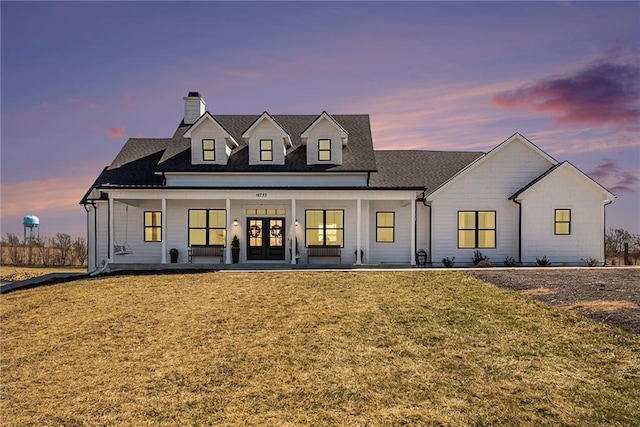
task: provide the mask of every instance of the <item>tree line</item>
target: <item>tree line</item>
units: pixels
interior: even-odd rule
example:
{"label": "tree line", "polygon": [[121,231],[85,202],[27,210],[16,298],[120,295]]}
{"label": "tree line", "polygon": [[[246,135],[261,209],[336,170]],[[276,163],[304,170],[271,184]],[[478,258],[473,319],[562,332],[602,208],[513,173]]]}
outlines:
{"label": "tree line", "polygon": [[29,237],[26,241],[22,241],[16,234],[8,233],[1,239],[1,264],[6,265],[73,266],[82,266],[86,265],[88,255],[88,251],[86,238],[82,237],[72,238],[69,234],[63,233],[58,233],[53,237]]}
{"label": "tree line", "polygon": [[605,252],[608,262],[613,265],[636,265],[640,256],[640,234],[630,234],[627,230],[620,228],[609,228],[605,233]]}

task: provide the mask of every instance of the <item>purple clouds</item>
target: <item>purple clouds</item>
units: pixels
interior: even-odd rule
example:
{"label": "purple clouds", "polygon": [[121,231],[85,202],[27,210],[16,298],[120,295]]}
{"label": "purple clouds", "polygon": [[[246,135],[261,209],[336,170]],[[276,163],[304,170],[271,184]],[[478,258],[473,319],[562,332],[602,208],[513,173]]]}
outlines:
{"label": "purple clouds", "polygon": [[623,171],[615,161],[605,159],[598,164],[593,170],[587,174],[591,177],[606,184],[609,190],[614,193],[626,192],[630,193],[634,193],[637,191],[633,188],[640,182],[640,178],[636,174],[627,171]]}
{"label": "purple clouds", "polygon": [[624,129],[639,128],[640,110],[639,104],[640,94],[640,67],[635,60],[633,64],[622,64],[603,62],[592,64],[569,75],[545,78],[531,85],[500,94],[493,98],[492,103],[497,106],[505,108],[522,107],[552,115],[554,121],[558,124],[583,124],[596,126],[611,125]]}

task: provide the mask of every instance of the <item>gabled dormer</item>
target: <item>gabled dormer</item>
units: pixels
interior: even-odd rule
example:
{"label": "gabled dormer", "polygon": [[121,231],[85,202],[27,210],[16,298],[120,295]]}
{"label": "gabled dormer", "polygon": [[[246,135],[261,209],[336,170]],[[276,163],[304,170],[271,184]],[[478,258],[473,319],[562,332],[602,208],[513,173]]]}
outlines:
{"label": "gabled dormer", "polygon": [[191,161],[194,165],[199,164],[226,165],[232,150],[239,145],[231,134],[207,111],[185,132],[184,137],[191,139]]}
{"label": "gabled dormer", "polygon": [[292,146],[291,137],[283,127],[270,115],[265,110],[242,135],[248,146],[249,154],[249,165],[285,165],[286,149]]}
{"label": "gabled dormer", "polygon": [[324,110],[301,134],[301,138],[302,144],[306,146],[307,162],[310,165],[321,164],[342,165],[342,149],[348,144],[348,134],[344,128],[330,115]]}

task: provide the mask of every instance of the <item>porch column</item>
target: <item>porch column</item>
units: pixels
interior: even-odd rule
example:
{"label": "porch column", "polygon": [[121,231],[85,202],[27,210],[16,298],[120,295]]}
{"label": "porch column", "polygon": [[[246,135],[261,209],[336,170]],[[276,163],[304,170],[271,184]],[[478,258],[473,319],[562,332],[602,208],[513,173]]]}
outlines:
{"label": "porch column", "polygon": [[109,262],[113,262],[114,258],[114,204],[115,200],[111,198],[111,195],[109,195],[108,203],[109,209],[109,239],[108,258]]}
{"label": "porch column", "polygon": [[361,203],[361,199],[357,198],[357,225],[356,229],[357,229],[356,252],[356,265],[362,265],[361,248],[361,239],[362,235],[361,230],[362,214]]}
{"label": "porch column", "polygon": [[410,234],[410,255],[411,265],[414,266],[416,265],[416,261],[415,257],[416,251],[416,204],[415,200],[410,200],[411,211]]}
{"label": "porch column", "polygon": [[231,232],[230,234],[231,228],[231,207],[230,200],[228,197],[226,200],[226,229],[228,232],[226,233],[225,252],[224,259],[226,264],[231,264],[232,259],[231,252]]}
{"label": "porch column", "polygon": [[161,264],[167,264],[167,256],[166,258],[167,250],[167,207],[166,198],[162,198],[161,217],[161,230],[162,236],[161,234],[162,247]]}
{"label": "porch column", "polygon": [[297,218],[296,209],[296,199],[291,199],[291,211],[292,225],[291,230],[292,228],[291,239],[291,263],[292,265],[296,264],[296,257],[297,255],[296,250],[297,238],[296,234],[297,230],[296,222]]}

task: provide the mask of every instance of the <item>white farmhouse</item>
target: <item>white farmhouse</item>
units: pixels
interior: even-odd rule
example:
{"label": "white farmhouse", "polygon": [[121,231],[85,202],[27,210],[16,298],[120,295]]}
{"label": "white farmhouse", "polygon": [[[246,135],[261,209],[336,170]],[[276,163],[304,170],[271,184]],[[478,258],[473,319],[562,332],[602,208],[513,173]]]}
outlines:
{"label": "white farmhouse", "polygon": [[[526,266],[545,256],[554,264],[571,265],[590,258],[604,262],[605,207],[616,197],[568,162],[559,162],[517,133],[487,153],[408,150],[374,151],[368,115],[332,115],[326,112],[316,115],[215,115],[206,110],[205,100],[195,91],[184,98],[184,118],[171,138],[130,138],[111,164],[105,168],[80,202],[88,212],[89,271],[138,265],[160,265],[172,262],[172,254],[178,264],[232,264],[236,251],[239,264],[256,263],[374,265],[388,264],[413,265],[424,262],[439,267],[443,258],[455,258],[457,266],[469,265],[476,250],[488,257],[498,266],[508,257]],[[239,241],[240,250],[231,250],[234,237]]]}

